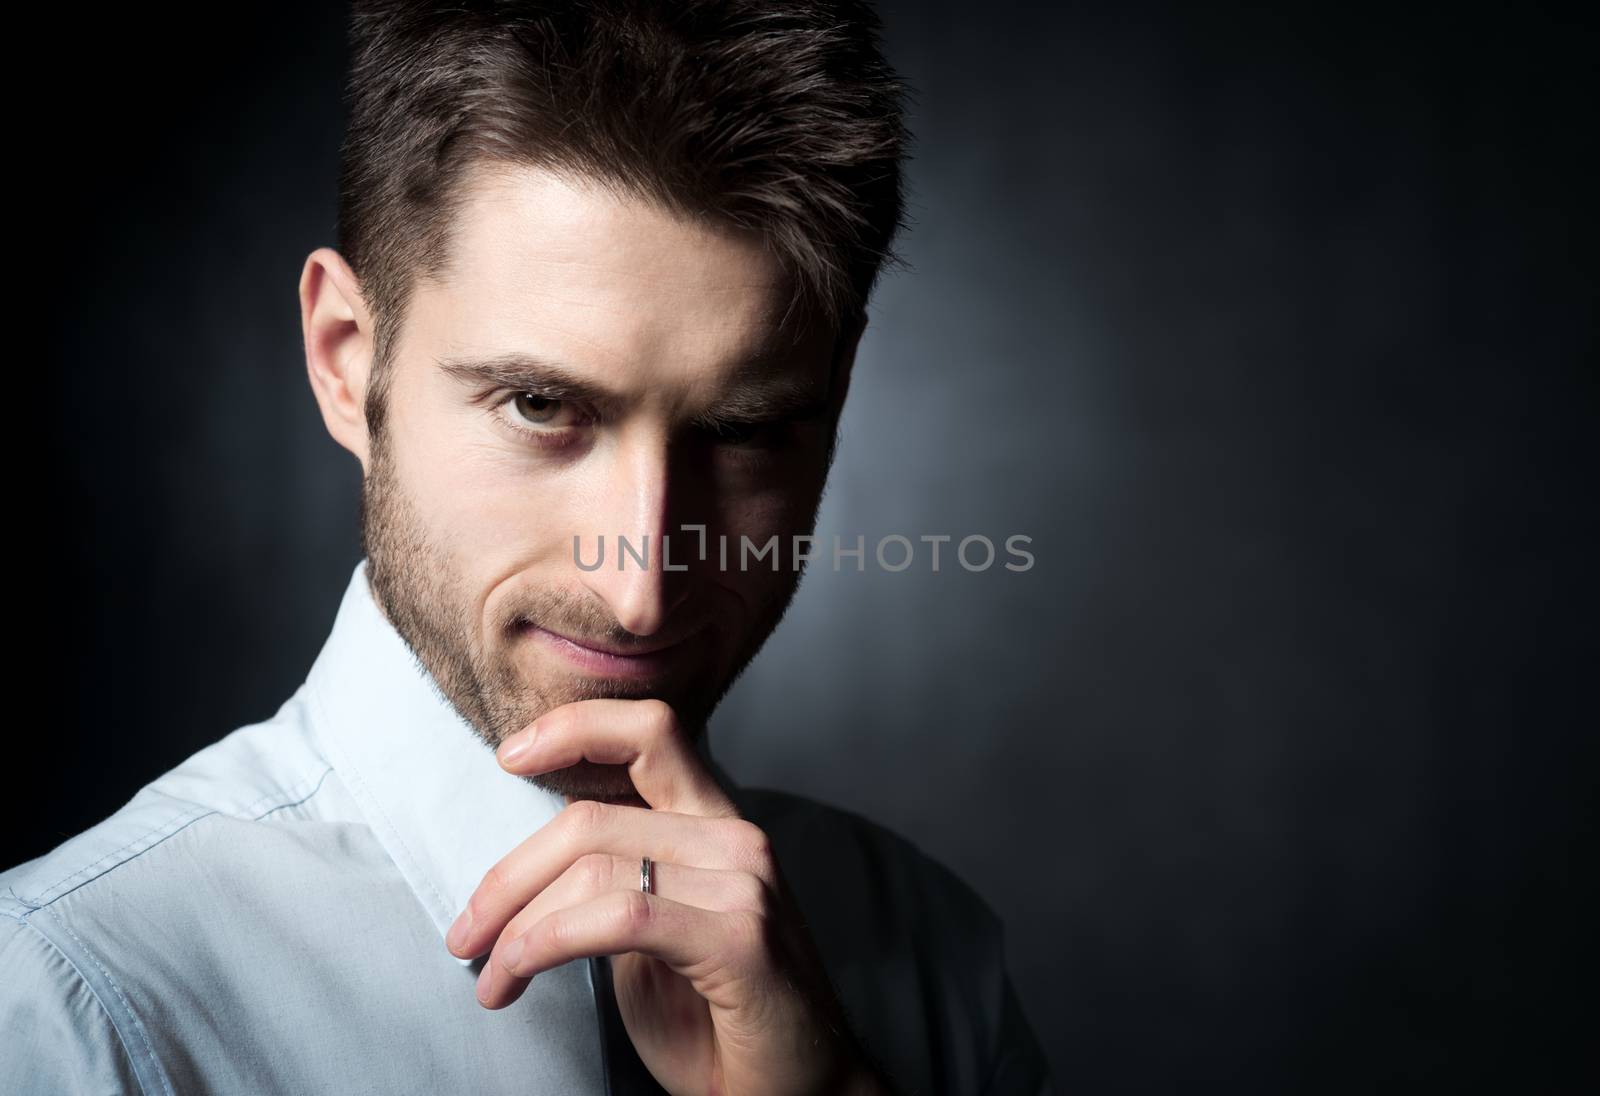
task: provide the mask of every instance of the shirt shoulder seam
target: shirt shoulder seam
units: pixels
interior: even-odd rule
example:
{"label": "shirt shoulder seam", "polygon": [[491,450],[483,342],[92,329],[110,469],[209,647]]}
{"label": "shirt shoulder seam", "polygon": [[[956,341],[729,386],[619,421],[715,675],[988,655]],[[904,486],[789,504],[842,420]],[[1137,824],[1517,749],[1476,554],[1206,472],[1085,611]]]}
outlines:
{"label": "shirt shoulder seam", "polygon": [[[130,1036],[96,984],[85,972],[78,958],[35,923],[31,915],[8,914],[33,933],[66,962],[79,982],[94,1000],[117,1036],[118,1043],[141,1093],[148,1093],[146,1072],[130,1043]],[[173,1089],[140,1021],[111,974],[70,926],[51,909],[40,907],[31,913],[41,912],[53,919],[63,932],[69,935],[75,943],[74,952],[79,952],[85,960],[92,961],[106,984],[115,995],[150,1063],[149,1068],[160,1082],[162,1092],[172,1096]]]}
{"label": "shirt shoulder seam", "polygon": [[[135,838],[119,848],[78,869],[27,898],[11,889],[10,893],[28,912],[44,908],[65,896],[155,848],[182,830],[208,816],[223,813],[220,808],[195,805]],[[287,789],[275,789],[245,806],[239,813],[252,821],[259,821],[276,811],[300,805],[311,799],[323,786],[333,766],[324,762],[321,770],[308,775]]]}

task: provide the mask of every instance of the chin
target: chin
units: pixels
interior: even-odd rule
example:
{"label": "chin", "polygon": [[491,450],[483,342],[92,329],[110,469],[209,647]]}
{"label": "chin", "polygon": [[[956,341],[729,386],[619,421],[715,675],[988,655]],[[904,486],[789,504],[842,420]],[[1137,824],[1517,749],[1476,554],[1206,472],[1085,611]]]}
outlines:
{"label": "chin", "polygon": [[584,760],[570,767],[524,777],[530,782],[544,789],[561,795],[570,801],[587,800],[636,806],[647,806],[633,783],[626,766],[600,764]]}

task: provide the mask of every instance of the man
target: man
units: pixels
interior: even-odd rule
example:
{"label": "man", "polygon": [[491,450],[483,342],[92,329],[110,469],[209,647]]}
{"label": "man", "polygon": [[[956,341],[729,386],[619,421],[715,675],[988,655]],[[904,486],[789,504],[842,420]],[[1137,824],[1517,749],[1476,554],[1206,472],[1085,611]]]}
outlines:
{"label": "man", "polygon": [[879,54],[873,17],[854,3],[357,4],[337,249],[310,254],[299,287],[308,375],[328,431],[363,467],[362,549],[329,636],[303,684],[268,721],[241,728],[151,783],[106,821],[0,878],[0,1091],[886,1093],[1048,1091],[1042,1058],[1007,976],[1000,922],[975,892],[913,845],[858,816],[780,793],[739,787],[710,757],[706,720],[784,614],[802,571],[793,546],[813,528],[869,295],[901,219],[900,85]]}

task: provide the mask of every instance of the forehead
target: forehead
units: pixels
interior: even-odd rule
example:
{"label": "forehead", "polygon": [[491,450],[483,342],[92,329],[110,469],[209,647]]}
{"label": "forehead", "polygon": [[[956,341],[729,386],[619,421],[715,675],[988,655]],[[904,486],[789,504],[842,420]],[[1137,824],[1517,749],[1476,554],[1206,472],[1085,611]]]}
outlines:
{"label": "forehead", "polygon": [[790,301],[790,283],[780,263],[755,234],[687,219],[646,200],[622,196],[596,183],[538,168],[500,164],[474,168],[453,225],[448,268],[439,282],[418,285],[409,322],[426,351],[440,356],[534,353],[604,377],[614,386],[645,386],[693,398],[698,390],[714,390],[739,375],[814,365],[827,342],[813,331],[799,343],[780,323]]}

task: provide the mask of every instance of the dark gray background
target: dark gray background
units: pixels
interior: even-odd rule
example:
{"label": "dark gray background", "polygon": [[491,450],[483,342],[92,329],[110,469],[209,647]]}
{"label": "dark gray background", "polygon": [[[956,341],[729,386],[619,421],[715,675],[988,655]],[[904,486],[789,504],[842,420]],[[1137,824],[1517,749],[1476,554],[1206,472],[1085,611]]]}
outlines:
{"label": "dark gray background", "polygon": [[[852,807],[901,831],[969,879],[1005,918],[1015,978],[1065,1091],[1333,1091],[1509,1080],[1544,1089],[1578,1062],[1592,907],[1580,884],[1592,829],[1590,622],[1594,505],[1587,439],[1594,422],[1593,28],[1518,8],[1271,12],[914,3],[887,8],[890,53],[917,87],[909,269],[886,280],[864,345],[820,533],[1031,535],[1031,572],[811,573],[783,627],[719,713],[712,740],[734,775]],[[332,239],[344,15],[334,4],[237,6],[224,30],[127,14],[21,35],[15,47],[46,68],[17,107],[40,131],[15,140],[36,193],[13,212],[25,299],[15,329],[44,345],[13,368],[37,385],[44,438],[13,465],[38,559],[15,574],[40,605],[39,650],[18,685],[43,708],[13,724],[16,741],[46,745],[0,859],[21,861],[95,821],[196,748],[277,709],[317,653],[355,558],[359,465],[325,435],[305,379],[294,289],[304,255]]]}

